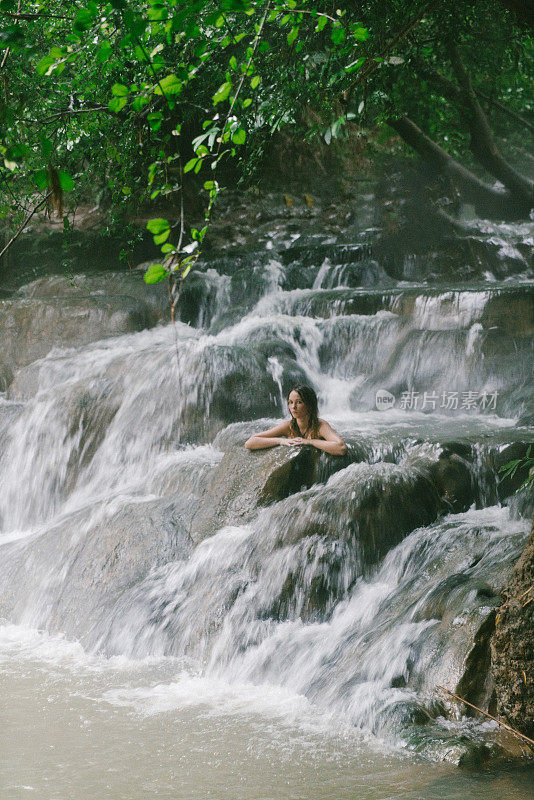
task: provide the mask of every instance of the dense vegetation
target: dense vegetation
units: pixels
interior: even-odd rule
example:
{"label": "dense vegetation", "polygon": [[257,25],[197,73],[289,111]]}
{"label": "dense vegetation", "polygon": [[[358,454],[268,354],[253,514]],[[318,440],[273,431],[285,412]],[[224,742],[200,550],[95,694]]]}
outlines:
{"label": "dense vegetation", "polygon": [[108,206],[117,220],[146,202],[163,200],[176,210],[175,220],[153,219],[148,225],[167,260],[167,267],[154,267],[147,280],[160,280],[172,270],[176,277],[187,272],[199,251],[206,228],[185,230],[183,204],[184,177],[191,173],[205,194],[206,225],[225,165],[233,159],[239,175],[250,178],[261,163],[273,133],[285,127],[296,138],[321,137],[327,144],[343,138],[350,129],[377,131],[386,125],[448,180],[448,196],[460,193],[486,213],[522,217],[534,206],[534,183],[514,165],[526,159],[524,140],[534,132],[532,69],[534,47],[527,5],[486,0],[476,3],[463,0],[341,3],[283,0],[112,0],[108,2],[0,0],[0,116],[1,166],[0,212],[15,232],[33,210],[47,203],[63,215],[65,205],[87,199]]}

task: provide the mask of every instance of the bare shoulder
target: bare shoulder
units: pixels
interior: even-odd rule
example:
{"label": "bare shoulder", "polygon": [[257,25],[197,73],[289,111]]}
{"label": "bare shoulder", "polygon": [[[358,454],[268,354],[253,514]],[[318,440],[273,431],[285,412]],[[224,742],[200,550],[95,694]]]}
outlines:
{"label": "bare shoulder", "polygon": [[325,420],[319,418],[319,435],[326,440],[337,441],[341,442],[343,441],[339,435],[329,423]]}

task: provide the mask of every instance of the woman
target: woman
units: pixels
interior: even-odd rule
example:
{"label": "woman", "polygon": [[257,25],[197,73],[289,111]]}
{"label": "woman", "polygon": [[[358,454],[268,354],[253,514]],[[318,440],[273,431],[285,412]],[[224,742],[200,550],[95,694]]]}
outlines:
{"label": "woman", "polygon": [[315,392],[310,386],[300,385],[292,388],[288,396],[288,403],[291,419],[283,422],[270,429],[254,435],[249,438],[245,444],[245,448],[252,450],[267,448],[278,445],[293,446],[309,445],[333,455],[346,455],[347,447],[342,439],[326,421],[318,418],[318,400]]}

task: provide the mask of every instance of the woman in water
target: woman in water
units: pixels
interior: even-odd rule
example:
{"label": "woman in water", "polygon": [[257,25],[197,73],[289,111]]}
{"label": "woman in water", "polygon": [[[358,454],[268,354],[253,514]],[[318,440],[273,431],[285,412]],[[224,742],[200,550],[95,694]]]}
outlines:
{"label": "woman in water", "polygon": [[300,385],[292,388],[288,396],[288,403],[291,419],[283,422],[270,429],[251,436],[245,443],[245,448],[252,450],[267,448],[278,445],[293,446],[309,445],[333,455],[346,455],[347,447],[341,438],[328,423],[318,417],[318,400],[315,392],[310,386]]}

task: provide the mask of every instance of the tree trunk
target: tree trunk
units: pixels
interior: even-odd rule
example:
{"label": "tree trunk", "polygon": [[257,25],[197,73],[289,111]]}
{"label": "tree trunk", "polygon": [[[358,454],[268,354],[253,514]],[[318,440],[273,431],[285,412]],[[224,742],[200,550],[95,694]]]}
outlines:
{"label": "tree trunk", "polygon": [[[425,59],[419,58],[412,58],[411,63],[415,68],[418,74],[427,80],[438,85],[444,96],[448,98],[455,103],[459,102],[461,95],[461,91],[458,85],[430,65]],[[534,124],[513,110],[503,103],[479,90],[475,89],[475,94],[492,106],[511,118],[534,134]]]}
{"label": "tree trunk", "polygon": [[475,89],[477,96],[488,102],[488,104],[499,110],[504,114],[512,118],[519,124],[528,129],[532,133],[534,133],[534,124],[496,99],[490,97],[484,93]]}
{"label": "tree trunk", "polygon": [[492,132],[485,114],[479,102],[463,63],[456,45],[452,44],[449,49],[452,66],[460,87],[460,110],[470,130],[471,136],[471,150],[479,162],[492,174],[501,181],[506,188],[529,210],[534,207],[534,183],[517,172],[502,156],[495,143]]}
{"label": "tree trunk", "polygon": [[442,148],[434,142],[410,119],[404,116],[398,119],[390,118],[386,121],[401,137],[408,144],[439,173],[449,176],[461,191],[462,195],[466,200],[475,204],[484,213],[510,215],[524,215],[526,209],[524,202],[521,202],[508,191],[491,187],[454,159]]}

